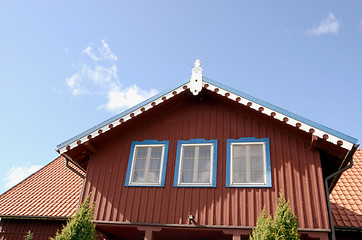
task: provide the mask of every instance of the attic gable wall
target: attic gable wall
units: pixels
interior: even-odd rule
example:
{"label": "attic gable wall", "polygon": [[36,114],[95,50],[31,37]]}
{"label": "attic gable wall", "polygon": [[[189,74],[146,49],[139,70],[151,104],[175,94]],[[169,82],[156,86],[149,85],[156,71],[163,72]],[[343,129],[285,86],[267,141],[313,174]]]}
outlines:
{"label": "attic gable wall", "polygon": [[[292,209],[298,214],[301,228],[329,229],[319,152],[309,150],[309,139],[294,133],[288,128],[275,124],[275,120],[264,118],[243,108],[238,107],[216,98],[211,94],[204,94],[203,96],[191,97],[185,94],[176,101],[170,103],[161,111],[155,112],[130,127],[124,124],[124,129],[117,131],[118,135],[112,137],[98,146],[99,150],[96,154],[91,155],[89,162],[83,197],[92,192],[92,200],[96,202],[95,219],[105,221],[174,224],[189,224],[188,215],[193,214],[198,224],[205,225],[254,226],[264,204],[268,215],[276,208],[276,200],[280,191],[290,200]],[[226,140],[232,138],[236,139],[242,137],[269,138],[272,174],[272,188],[225,188],[226,160]],[[173,188],[177,141],[197,138],[212,139],[218,139],[217,174],[217,188]],[[124,187],[131,142],[144,140],[169,140],[169,146],[165,187]]]}

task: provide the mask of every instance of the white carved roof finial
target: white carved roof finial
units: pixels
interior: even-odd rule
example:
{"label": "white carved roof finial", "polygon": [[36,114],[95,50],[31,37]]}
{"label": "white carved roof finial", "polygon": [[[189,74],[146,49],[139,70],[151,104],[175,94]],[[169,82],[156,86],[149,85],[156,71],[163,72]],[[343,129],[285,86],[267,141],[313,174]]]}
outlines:
{"label": "white carved roof finial", "polygon": [[199,59],[197,59],[194,64],[196,66],[192,69],[192,73],[190,81],[190,90],[193,94],[194,95],[198,95],[198,94],[202,89],[202,72],[201,63]]}

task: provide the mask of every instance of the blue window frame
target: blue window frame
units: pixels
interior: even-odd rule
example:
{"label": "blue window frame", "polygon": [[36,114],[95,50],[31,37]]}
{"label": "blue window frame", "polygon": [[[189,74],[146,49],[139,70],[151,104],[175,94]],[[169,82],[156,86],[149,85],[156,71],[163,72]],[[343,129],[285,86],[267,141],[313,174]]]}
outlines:
{"label": "blue window frame", "polygon": [[242,138],[238,139],[227,139],[227,149],[226,172],[226,187],[272,187],[271,176],[270,153],[269,138],[264,138],[260,139],[254,138]]}
{"label": "blue window frame", "polygon": [[187,141],[179,140],[177,144],[177,150],[174,179],[174,187],[216,187],[217,159],[217,140],[192,139]]}
{"label": "blue window frame", "polygon": [[165,187],[165,177],[166,171],[169,141],[146,140],[141,142],[135,141],[132,142],[131,147],[127,171],[126,177],[125,186],[137,186],[160,187]]}

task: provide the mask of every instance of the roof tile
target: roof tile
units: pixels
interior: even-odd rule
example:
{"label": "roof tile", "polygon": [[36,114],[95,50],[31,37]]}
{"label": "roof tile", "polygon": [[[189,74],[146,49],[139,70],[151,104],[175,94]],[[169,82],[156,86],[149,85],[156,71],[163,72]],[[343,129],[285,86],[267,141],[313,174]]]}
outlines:
{"label": "roof tile", "polygon": [[330,196],[332,212],[333,220],[335,226],[346,227],[355,227],[362,228],[362,149],[358,149],[355,153],[353,157],[354,161],[354,166],[343,173],[332,192]]}
{"label": "roof tile", "polygon": [[21,216],[44,217],[71,217],[74,213],[77,207],[82,183],[82,178],[66,167],[66,161],[64,157],[60,156],[41,169],[24,180],[0,196],[0,216]]}

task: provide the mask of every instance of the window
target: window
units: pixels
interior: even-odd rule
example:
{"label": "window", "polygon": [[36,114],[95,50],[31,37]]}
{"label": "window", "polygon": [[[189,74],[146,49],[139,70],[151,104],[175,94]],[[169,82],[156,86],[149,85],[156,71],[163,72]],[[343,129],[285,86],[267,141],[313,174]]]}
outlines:
{"label": "window", "polygon": [[142,142],[132,142],[128,166],[125,186],[164,186],[165,182],[165,174],[167,162],[168,149],[169,141],[146,140]]}
{"label": "window", "polygon": [[174,179],[174,187],[216,187],[217,149],[217,140],[191,139],[193,140],[185,141],[182,140],[178,141],[177,149],[176,164]]}
{"label": "window", "polygon": [[271,187],[271,177],[270,156],[269,139],[267,138],[260,139],[252,138],[242,138],[238,139],[227,139],[227,146],[226,187]]}

